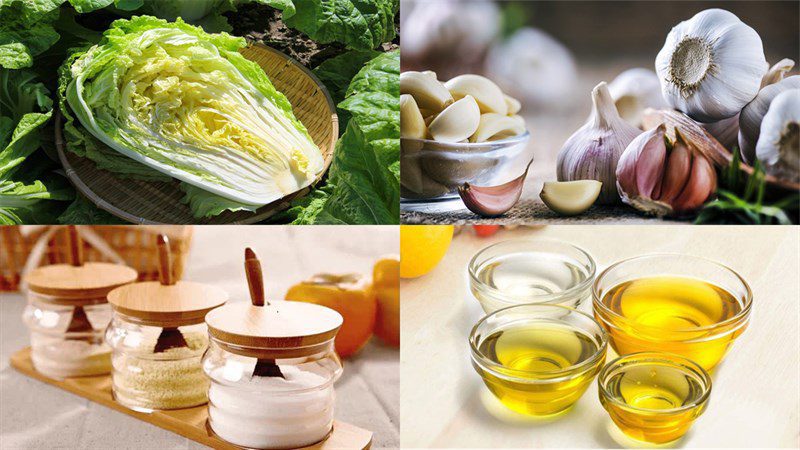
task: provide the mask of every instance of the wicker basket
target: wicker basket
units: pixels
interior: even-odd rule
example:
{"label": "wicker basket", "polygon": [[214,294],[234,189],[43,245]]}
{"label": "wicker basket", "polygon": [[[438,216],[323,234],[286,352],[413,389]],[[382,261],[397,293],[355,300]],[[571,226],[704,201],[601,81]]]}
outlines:
{"label": "wicker basket", "polygon": [[[140,280],[158,280],[158,257],[156,245],[156,234],[165,232],[169,237],[176,277],[180,278],[189,252],[193,231],[191,226],[133,226],[117,225],[115,226],[92,226],[92,230],[108,243],[125,261],[127,265],[137,270]],[[34,245],[47,229],[43,227],[26,235],[19,226],[2,226],[0,230],[0,291],[19,291],[22,271]],[[49,241],[41,265],[63,263],[67,261],[65,230],[58,230]],[[84,253],[86,261],[111,261],[84,240]]]}

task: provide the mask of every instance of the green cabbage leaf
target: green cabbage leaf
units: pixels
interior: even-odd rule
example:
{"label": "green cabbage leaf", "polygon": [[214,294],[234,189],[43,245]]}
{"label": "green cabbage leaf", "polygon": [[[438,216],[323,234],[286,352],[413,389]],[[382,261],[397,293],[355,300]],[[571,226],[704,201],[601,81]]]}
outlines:
{"label": "green cabbage leaf", "polygon": [[254,209],[310,185],[324,169],[322,153],[292,112],[292,107],[284,95],[277,91],[261,68],[238,53],[246,40],[225,34],[209,34],[178,19],[173,23],[151,17],[143,16],[114,22],[99,44],[73,55],[62,69],[61,92],[68,122],[65,129],[70,149],[97,162],[99,167],[139,178],[166,176],[182,181],[184,190],[196,216],[213,215],[223,209]]}

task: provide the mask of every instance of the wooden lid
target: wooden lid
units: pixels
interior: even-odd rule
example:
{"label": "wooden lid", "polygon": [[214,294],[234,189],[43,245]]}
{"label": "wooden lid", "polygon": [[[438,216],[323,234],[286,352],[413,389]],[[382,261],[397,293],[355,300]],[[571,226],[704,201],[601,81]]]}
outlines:
{"label": "wooden lid", "polygon": [[118,288],[108,294],[108,301],[117,312],[136,319],[146,325],[171,327],[202,323],[205,316],[209,311],[222,305],[228,300],[228,294],[220,288],[206,284],[188,281],[180,281],[172,285],[163,285],[157,281],[132,283]]}
{"label": "wooden lid", "polygon": [[173,267],[168,238],[163,233],[157,236],[157,245],[159,257],[159,281],[143,282],[123,286],[114,290],[108,294],[108,300],[115,311],[135,319],[140,323],[153,326],[172,327],[202,323],[206,314],[211,310],[225,303],[229,297],[226,292],[217,287],[201,283],[186,281],[177,281]]}
{"label": "wooden lid", "polygon": [[255,357],[261,359],[271,359],[307,356],[320,352],[322,345],[334,339],[343,322],[343,317],[335,310],[319,305],[309,303],[290,301],[265,301],[262,271],[260,262],[252,250],[248,247],[245,251],[245,269],[252,303],[243,302],[225,305],[209,313],[205,319],[211,335],[227,350],[241,355]]}
{"label": "wooden lid", "polygon": [[[257,306],[247,302],[240,302],[228,304],[209,312],[205,319],[211,335],[218,340],[230,345],[251,348],[253,352],[243,349],[239,353],[261,358],[269,357],[268,353],[274,353],[274,357],[286,357],[289,350],[301,350],[298,354],[304,354],[301,347],[310,347],[327,342],[334,338],[343,322],[343,317],[333,309],[310,303],[291,301],[271,301],[263,306]],[[314,353],[319,350],[310,349],[308,353]],[[263,350],[276,350],[271,352]]]}
{"label": "wooden lid", "polygon": [[97,299],[104,299],[110,290],[137,280],[137,272],[132,268],[122,265],[109,263],[95,262],[84,263],[83,259],[81,242],[75,226],[69,226],[67,235],[69,264],[60,264],[44,266],[35,269],[26,276],[27,287],[33,292],[54,298],[48,300],[57,303],[67,302],[71,304],[98,303]]}

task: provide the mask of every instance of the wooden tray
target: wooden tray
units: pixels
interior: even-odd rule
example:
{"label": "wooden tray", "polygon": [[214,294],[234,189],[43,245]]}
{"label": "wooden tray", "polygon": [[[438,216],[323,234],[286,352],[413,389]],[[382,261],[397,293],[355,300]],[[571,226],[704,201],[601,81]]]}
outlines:
{"label": "wooden tray", "polygon": [[[93,161],[66,150],[62,131],[64,118],[57,110],[56,115],[55,137],[59,158],[70,180],[78,190],[98,207],[126,221],[142,224],[214,224],[255,223],[266,219],[289,206],[289,202],[310,192],[311,187],[307,187],[264,206],[254,212],[225,212],[217,216],[205,219],[195,219],[187,205],[180,202],[184,195],[179,188],[179,181],[159,182],[125,179],[109,171],[98,169]],[[295,115],[305,126],[313,140],[322,152],[325,162],[324,169],[311,186],[315,185],[324,175],[332,161],[335,143],[338,138],[338,118],[334,104],[326,88],[312,72],[285,54],[262,44],[251,44],[240,51],[243,55],[263,68],[277,90],[285,94],[292,106]]]}
{"label": "wooden tray", "polygon": [[[30,346],[14,353],[10,360],[12,366],[23,374],[55,386],[141,420],[178,434],[215,449],[236,450],[241,448],[215,437],[206,426],[207,416],[207,406],[165,411],[157,411],[149,414],[133,411],[119,404],[112,398],[110,375],[73,378],[60,381],[52,379],[41,374],[34,369],[30,355]],[[299,450],[370,449],[373,433],[347,423],[335,421],[332,433],[325,441]]]}

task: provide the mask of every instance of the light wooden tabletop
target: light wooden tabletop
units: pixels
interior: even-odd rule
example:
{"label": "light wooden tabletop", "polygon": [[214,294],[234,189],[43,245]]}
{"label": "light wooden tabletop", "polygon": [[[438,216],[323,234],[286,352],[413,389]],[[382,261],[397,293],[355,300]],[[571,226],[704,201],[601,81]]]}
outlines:
{"label": "light wooden tabletop", "polygon": [[[194,242],[183,278],[215,285],[230,294],[230,302],[250,302],[244,270],[244,248],[251,245],[262,260],[266,297],[281,299],[291,285],[320,272],[344,273],[351,272],[371,274],[373,264],[383,254],[398,253],[399,231],[397,227],[282,227],[276,226],[243,227],[195,226]],[[29,345],[29,336],[21,318],[25,303],[22,295],[2,293],[0,297],[0,449],[68,448],[99,449],[117,448],[122,449],[192,449],[205,447],[187,439],[18,373],[8,364],[11,353]],[[344,372],[336,384],[336,418],[374,432],[372,448],[397,448],[399,444],[399,363],[397,350],[383,345],[373,339],[358,355],[344,361]]]}
{"label": "light wooden tabletop", "polygon": [[[482,399],[487,391],[470,364],[468,333],[484,313],[468,290],[466,266],[473,254],[489,244],[507,239],[545,237],[560,239],[581,246],[594,256],[600,270],[621,259],[651,252],[676,252],[701,255],[727,264],[748,280],[755,294],[750,325],[713,376],[714,387],[708,409],[677,447],[800,447],[800,227],[708,227],[674,225],[670,226],[565,226],[503,230],[491,238],[479,238],[470,232],[455,237],[447,254],[434,271],[420,278],[402,281],[401,415],[403,447],[570,447],[615,448],[630,443],[610,436],[608,415],[599,403],[595,382],[567,415],[550,423],[519,423],[490,413]],[[591,312],[591,302],[584,302],[580,309]]]}

